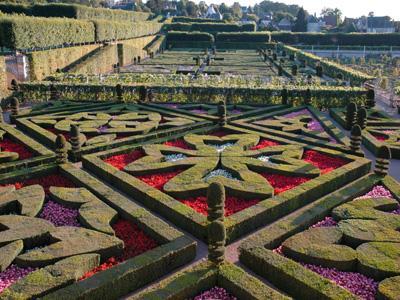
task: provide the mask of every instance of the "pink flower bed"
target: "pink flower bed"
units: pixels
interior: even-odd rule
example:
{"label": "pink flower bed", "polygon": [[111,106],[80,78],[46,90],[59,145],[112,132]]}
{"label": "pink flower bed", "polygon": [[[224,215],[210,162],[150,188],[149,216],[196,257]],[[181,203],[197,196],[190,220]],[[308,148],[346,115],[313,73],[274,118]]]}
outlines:
{"label": "pink flower bed", "polygon": [[236,300],[237,298],[231,295],[223,288],[217,287],[215,287],[211,289],[207,291],[206,291],[199,295],[194,298],[194,300]]}
{"label": "pink flower bed", "polygon": [[57,203],[53,201],[48,201],[44,206],[42,211],[40,214],[40,218],[44,219],[51,222],[56,226],[67,226],[80,227],[78,220],[78,216],[79,214],[78,209],[69,208],[63,205]]}
{"label": "pink flower bed", "polygon": [[0,273],[0,294],[7,288],[14,283],[20,279],[26,276],[35,270],[34,268],[21,268],[15,265],[11,265],[4,271]]}

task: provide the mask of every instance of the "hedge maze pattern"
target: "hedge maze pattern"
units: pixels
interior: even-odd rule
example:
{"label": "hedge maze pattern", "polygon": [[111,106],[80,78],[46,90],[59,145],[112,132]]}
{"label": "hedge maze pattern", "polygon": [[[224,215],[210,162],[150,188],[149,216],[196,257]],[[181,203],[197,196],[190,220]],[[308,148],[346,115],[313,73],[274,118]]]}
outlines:
{"label": "hedge maze pattern", "polygon": [[400,142],[399,132],[400,128],[400,122],[396,119],[394,119],[382,112],[372,109],[359,108],[353,103],[345,109],[331,109],[330,114],[343,128],[348,129],[357,124],[363,129],[362,136],[362,141],[366,148],[377,156],[380,147],[387,146],[391,151],[392,158],[396,159],[400,159]]}
{"label": "hedge maze pattern", "polygon": [[[0,298],[42,299],[92,299],[102,297],[114,299],[124,296],[130,299],[209,299],[217,296],[226,299],[303,299],[309,298],[362,299],[394,299],[398,293],[400,248],[399,185],[386,174],[389,151],[379,150],[381,159],[375,173],[370,173],[371,163],[355,148],[356,138],[349,139],[322,114],[309,106],[293,107],[286,105],[263,106],[259,105],[156,103],[140,104],[102,103],[54,102],[14,113],[12,120],[16,127],[2,124],[0,128],[1,141],[13,140],[33,155],[27,159],[18,148],[2,146],[0,156],[6,167],[0,177]],[[208,244],[208,259],[195,264],[137,293],[136,291],[193,260],[196,255],[196,242],[181,229]],[[261,277],[257,278],[224,258],[230,243],[257,229],[261,230],[240,243],[240,262]],[[388,120],[368,110],[365,131]],[[341,121],[346,124],[346,113],[340,111]],[[353,114],[354,126],[360,119]],[[82,167],[69,163],[82,162]],[[272,284],[266,286],[262,277]]]}

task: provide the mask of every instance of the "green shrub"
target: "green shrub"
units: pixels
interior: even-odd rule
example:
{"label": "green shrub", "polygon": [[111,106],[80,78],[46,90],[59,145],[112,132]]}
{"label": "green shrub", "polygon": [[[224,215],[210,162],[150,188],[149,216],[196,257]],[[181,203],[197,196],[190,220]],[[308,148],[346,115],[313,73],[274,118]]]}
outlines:
{"label": "green shrub", "polygon": [[400,46],[400,33],[302,33],[280,32],[272,32],[271,35],[274,41],[290,44],[322,45],[347,45],[370,46]]}
{"label": "green shrub", "polygon": [[242,32],[238,33],[218,33],[216,39],[217,42],[234,42],[251,43],[255,42],[256,43],[266,43],[270,42],[270,38],[271,38],[270,34],[266,32]]}
{"label": "green shrub", "polygon": [[23,49],[37,47],[59,46],[63,44],[93,42],[95,41],[94,29],[94,25],[92,22],[77,20],[73,20],[58,18],[43,18],[19,16],[8,16],[0,18],[0,45],[7,48],[16,49]]}

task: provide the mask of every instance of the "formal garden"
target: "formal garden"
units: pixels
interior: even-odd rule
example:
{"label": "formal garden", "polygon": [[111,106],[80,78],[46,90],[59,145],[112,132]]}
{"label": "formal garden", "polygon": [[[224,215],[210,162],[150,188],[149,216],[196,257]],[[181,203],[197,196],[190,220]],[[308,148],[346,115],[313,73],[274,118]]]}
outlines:
{"label": "formal garden", "polygon": [[[309,38],[300,34],[296,37],[255,31],[253,24],[213,23],[187,18],[161,19],[147,14],[83,8],[78,5],[48,4],[25,6],[15,5],[0,6],[0,41],[3,47],[20,51],[27,57],[31,78],[25,81],[12,80],[4,91],[0,129],[0,299],[324,299],[397,300],[400,294],[400,187],[397,167],[400,156],[400,122],[398,115],[385,112],[372,84],[377,74],[339,62],[321,58],[293,46],[290,39]],[[50,32],[59,32],[42,41],[37,37]],[[55,58],[61,55],[71,56],[70,61],[61,62]],[[76,38],[71,34],[78,29],[82,31]]]}

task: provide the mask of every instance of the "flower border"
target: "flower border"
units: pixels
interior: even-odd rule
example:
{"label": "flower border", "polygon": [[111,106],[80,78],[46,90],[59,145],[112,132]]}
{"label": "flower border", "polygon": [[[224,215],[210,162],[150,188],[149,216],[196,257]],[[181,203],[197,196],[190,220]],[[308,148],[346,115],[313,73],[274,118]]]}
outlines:
{"label": "flower border", "polygon": [[247,299],[254,300],[259,299],[286,300],[291,299],[273,288],[263,283],[259,280],[233,264],[226,262],[219,266],[213,266],[209,261],[204,261],[192,267],[190,267],[162,281],[155,286],[149,288],[131,297],[126,298],[129,300],[156,299],[192,299],[200,293],[217,285],[221,287],[238,299]]}
{"label": "flower border", "polygon": [[140,229],[157,241],[160,246],[130,259],[114,267],[95,274],[91,277],[75,283],[44,296],[43,299],[55,299],[67,295],[71,298],[104,298],[111,299],[126,295],[163,276],[194,259],[196,254],[196,242],[154,215],[128,198],[117,192],[99,180],[71,164],[67,163],[62,165],[51,164],[32,168],[27,170],[20,170],[7,174],[0,175],[0,184],[8,183],[18,180],[24,180],[34,177],[58,173],[70,180],[77,185],[86,188],[111,207],[118,211],[119,216],[138,225]]}
{"label": "flower border", "polygon": [[[326,117],[316,109],[311,106],[300,106],[298,107],[293,107],[282,110],[276,112],[263,114],[248,118],[240,119],[232,122],[232,125],[252,130],[273,134],[294,141],[331,149],[348,153],[352,153],[349,148],[350,142],[349,138]],[[252,124],[252,122],[274,117],[275,116],[283,116],[287,114],[303,110],[307,109],[314,118],[320,123],[324,130],[338,142],[338,144],[334,144],[310,137],[300,137],[295,134],[263,127],[264,126]]]}
{"label": "flower border", "polygon": [[[114,108],[120,106],[124,106],[128,105],[144,111],[154,112],[174,117],[182,117],[196,121],[192,124],[161,130],[156,130],[147,134],[139,135],[118,139],[111,142],[107,142],[90,146],[82,147],[80,151],[72,153],[71,146],[68,142],[67,145],[72,161],[78,161],[82,155],[113,148],[137,142],[142,142],[159,137],[171,135],[177,133],[195,129],[210,125],[213,123],[199,117],[195,117],[165,110],[148,105],[134,104],[126,104],[116,103],[91,105],[88,108],[82,109],[82,106],[70,106],[69,108],[51,111],[52,114],[67,113],[73,114],[79,112],[92,112]],[[51,112],[44,110],[30,114],[20,115],[15,118],[15,122],[18,128],[44,145],[52,149],[55,148],[56,135],[48,130],[32,122],[29,118],[40,115],[47,115]]]}
{"label": "flower border", "polygon": [[38,165],[52,162],[54,160],[55,154],[51,151],[42,145],[26,135],[22,132],[7,124],[0,124],[0,130],[5,131],[7,136],[12,140],[16,142],[21,144],[34,154],[34,156],[30,158],[0,164],[0,174],[14,171],[19,169],[23,169],[36,166]]}
{"label": "flower border", "polygon": [[256,234],[243,241],[239,248],[240,253],[239,258],[242,263],[283,291],[293,296],[303,298],[316,299],[314,298],[358,299],[357,297],[346,290],[338,286],[332,282],[313,272],[308,270],[300,264],[290,259],[288,259],[272,251],[288,238],[306,229],[327,217],[335,207],[348,202],[358,197],[363,195],[377,185],[383,185],[395,195],[400,195],[400,184],[390,176],[381,177],[371,173],[350,184],[300,209],[294,213],[283,218],[277,222],[264,228]]}
{"label": "flower border", "polygon": [[[312,147],[298,143],[306,148],[341,157],[352,161],[344,166],[318,178],[307,182],[291,190],[269,199],[261,201],[257,204],[226,218],[227,240],[230,242],[257,228],[272,222],[315,200],[368,173],[370,169],[371,162],[367,159],[327,149]],[[150,186],[126,172],[119,170],[103,161],[103,159],[111,156],[129,152],[138,148],[139,145],[132,145],[85,156],[82,158],[83,167],[99,177],[109,182],[115,187],[131,196],[153,211],[160,214],[178,226],[188,231],[202,240],[207,240],[207,217],[195,211],[186,205],[174,200],[169,196]],[[255,133],[266,139],[286,144],[294,142],[267,134],[247,130],[228,125],[223,127],[223,130],[241,133]],[[187,133],[184,133],[154,141],[158,143],[173,139],[178,139]],[[202,133],[210,132],[208,128],[203,128]]]}

